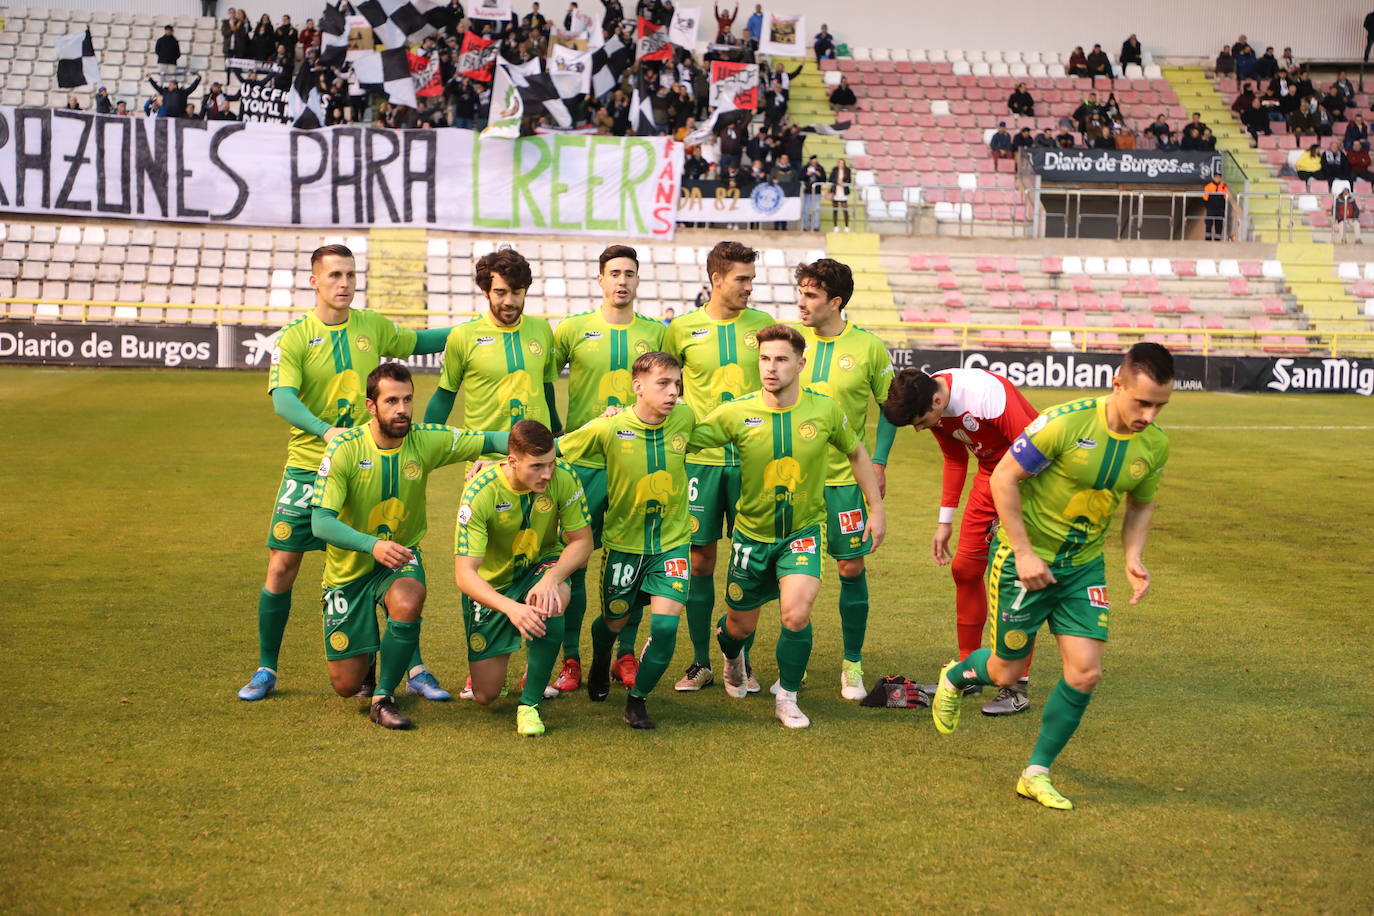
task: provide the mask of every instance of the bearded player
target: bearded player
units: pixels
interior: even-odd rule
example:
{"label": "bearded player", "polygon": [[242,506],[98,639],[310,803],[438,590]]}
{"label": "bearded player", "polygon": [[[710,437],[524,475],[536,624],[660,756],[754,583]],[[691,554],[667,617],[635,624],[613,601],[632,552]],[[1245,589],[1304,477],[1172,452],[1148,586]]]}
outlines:
{"label": "bearded player", "polygon": [[[981,646],[988,617],[988,602],[984,582],[991,540],[998,519],[990,487],[991,475],[1011,445],[1036,415],[1035,409],[1006,378],[980,369],[949,369],[929,375],[919,369],[905,368],[896,374],[881,410],[891,425],[931,430],[944,456],[941,505],[930,553],[937,564],[951,566],[956,596],[956,634],[960,661]],[[1019,714],[1028,708],[1028,676],[1003,688],[996,698],[981,707],[986,716]],[[970,452],[977,461],[977,469],[963,516],[956,551],[951,557],[949,543],[966,479]],[[982,686],[969,686],[969,694],[981,693]]]}

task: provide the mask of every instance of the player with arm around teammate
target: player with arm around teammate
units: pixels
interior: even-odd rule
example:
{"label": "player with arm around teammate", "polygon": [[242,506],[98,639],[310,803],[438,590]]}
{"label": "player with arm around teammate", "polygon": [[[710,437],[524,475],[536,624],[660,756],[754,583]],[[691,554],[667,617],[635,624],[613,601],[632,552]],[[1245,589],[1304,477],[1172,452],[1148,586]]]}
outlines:
{"label": "player with arm around teammate", "polygon": [[758,331],[760,391],[720,405],[698,424],[689,443],[691,448],[710,448],[730,443],[738,450],[741,472],[741,486],[726,587],[728,612],[717,623],[717,639],[725,658],[724,685],[729,696],[745,697],[747,688],[742,652],[746,639],[756,631],[760,606],[776,598],[780,601],[781,627],[776,651],[780,685],[775,695],[775,715],[786,727],[803,728],[811,723],[796,701],[812,648],[811,608],[820,589],[822,528],[826,515],[824,488],[832,446],[847,455],[870,510],[863,536],[880,546],[886,530],[886,517],[876,475],[865,448],[835,400],[801,387],[805,343],[799,331],[781,324]]}
{"label": "player with arm around teammate", "polygon": [[581,481],[568,465],[557,459],[552,431],[536,420],[520,420],[510,430],[508,459],[480,471],[466,486],[457,515],[455,542],[455,581],[460,590],[474,700],[485,706],[498,698],[505,683],[510,656],[521,647],[522,639],[528,647],[528,667],[517,710],[517,733],[537,737],[546,731],[538,708],[559,652],[569,591],[567,579],[586,562],[592,550],[592,535]]}
{"label": "player with arm around teammate", "polygon": [[1000,522],[989,567],[988,586],[993,649],[980,649],[942,668],[931,710],[939,733],[951,734],[960,722],[960,689],[971,684],[1012,685],[1022,676],[1038,628],[1045,623],[1057,638],[1064,674],[1045,702],[1038,739],[1016,787],[1017,794],[1050,808],[1071,809],[1073,804],[1056,790],[1049,779],[1049,767],[1074,733],[1099,681],[1110,613],[1102,548],[1115,507],[1124,498],[1127,504],[1121,532],[1132,606],[1147,594],[1151,577],[1142,560],[1160,478],[1169,456],[1169,439],[1154,421],[1171,396],[1174,370],[1172,354],[1158,343],[1142,342],[1130,347],[1106,397],[1080,398],[1046,410],[1017,438],[992,475],[991,487]]}
{"label": "player with arm around teammate", "polygon": [[559,439],[560,450],[572,460],[591,455],[604,459],[609,496],[601,590],[602,613],[592,624],[593,657],[588,673],[588,692],[593,701],[604,701],[609,693],[612,645],[635,611],[649,604],[651,635],[625,705],[624,719],[633,728],[655,728],[644,702],[671,663],[689,585],[689,527],[686,456],[695,421],[692,411],[680,401],[682,369],[675,358],[664,352],[649,352],[635,360],[632,367],[634,404],[614,415],[597,418]]}
{"label": "player with arm around teammate", "polygon": [[[367,376],[366,407],[372,418],[367,425],[342,432],[331,441],[319,466],[312,506],[312,530],[327,546],[323,586],[324,641],[332,686],[340,696],[356,695],[368,674],[372,657],[380,650],[376,687],[371,694],[371,721],[390,729],[410,728],[413,721],[398,710],[392,696],[418,644],[426,592],[425,572],[419,545],[426,531],[426,487],[429,474],[438,467],[475,458],[485,450],[503,449],[505,435],[463,431],[440,425],[412,424],[414,386],[410,371],[401,363],[383,363]],[[376,612],[380,606],[388,616],[385,631],[379,643]]]}
{"label": "player with arm around teammate", "polygon": [[[312,502],[318,467],[329,440],[365,420],[364,381],[384,356],[399,358],[442,351],[450,329],[440,328],[417,331],[400,327],[376,312],[351,308],[359,277],[353,252],[341,243],[317,248],[311,255],[309,282],[317,297],[313,310],[282,328],[271,358],[268,388],[275,412],[291,426],[287,460],[275,502],[266,545],[270,553],[266,577],[258,602],[259,667],[238,693],[240,700],[260,701],[276,689],[280,649],[291,606],[292,592],[305,552],[325,549],[325,544],[312,533]],[[409,689],[433,701],[451,698],[424,665],[417,647],[410,669]]]}
{"label": "player with arm around teammate", "polygon": [[[960,661],[981,646],[988,615],[985,581],[990,542],[996,529],[997,515],[990,487],[991,474],[1010,446],[1037,414],[1023,395],[1006,378],[981,369],[951,369],[928,374],[916,368],[906,368],[897,373],[882,409],[891,424],[931,431],[944,456],[940,509],[930,551],[937,565],[950,565],[955,585],[956,635]],[[997,697],[982,706],[982,713],[991,716],[1017,714],[1028,709],[1028,670],[1019,683],[1003,687]],[[961,522],[957,549],[952,556],[948,546],[966,481],[970,453],[978,465]],[[982,693],[982,686],[971,685],[968,694]]]}

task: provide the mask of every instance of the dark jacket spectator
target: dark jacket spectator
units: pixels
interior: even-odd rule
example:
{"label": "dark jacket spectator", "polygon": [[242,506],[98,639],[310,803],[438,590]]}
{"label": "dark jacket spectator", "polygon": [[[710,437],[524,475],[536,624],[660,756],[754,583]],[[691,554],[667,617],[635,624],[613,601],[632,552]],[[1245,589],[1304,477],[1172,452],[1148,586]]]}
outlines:
{"label": "dark jacket spectator", "polygon": [[241,58],[249,58],[253,57],[251,35],[246,22],[240,18],[236,24],[225,37],[225,51],[226,57]]}
{"label": "dark jacket spectator", "polygon": [[236,100],[224,93],[220,83],[213,83],[203,99],[201,108],[200,117],[206,120],[237,120],[230,109],[230,102]]}
{"label": "dark jacket spectator", "polygon": [[1073,149],[1076,145],[1076,139],[1072,133],[1067,130],[1062,130],[1055,138],[1057,144],[1060,148],[1067,149]]}
{"label": "dark jacket spectator", "polygon": [[1011,113],[1028,117],[1034,117],[1034,100],[1031,94],[1027,91],[1025,83],[1019,83],[1008,99],[1008,108]]}
{"label": "dark jacket spectator", "polygon": [[836,55],[836,49],[834,41],[828,30],[828,26],[823,24],[820,31],[814,38],[813,47],[818,62],[823,59],[833,59]]}
{"label": "dark jacket spectator", "polygon": [[1073,112],[1071,116],[1078,126],[1080,131],[1085,130],[1088,118],[1099,111],[1101,106],[1094,93],[1089,95]]}
{"label": "dark jacket spectator", "polygon": [[285,49],[286,60],[294,63],[299,34],[298,30],[293,26],[289,15],[283,15],[282,20],[275,33],[277,45]]}
{"label": "dark jacket spectator", "polygon": [[1159,113],[1153,122],[1144,129],[1146,133],[1150,134],[1157,140],[1162,136],[1171,133],[1171,128],[1167,122],[1164,113]]}
{"label": "dark jacket spectator", "polygon": [[840,83],[832,92],[829,99],[831,107],[838,110],[853,110],[857,103],[856,97],[848,82],[847,77],[842,77]]}
{"label": "dark jacket spectator", "polygon": [[164,28],[164,33],[155,44],[155,52],[158,64],[166,66],[175,66],[181,54],[179,42],[173,33],[173,27],[169,25]]}
{"label": "dark jacket spectator", "polygon": [[1223,46],[1218,55],[1215,62],[1215,73],[1219,76],[1234,74],[1236,71],[1236,62],[1234,57],[1231,53],[1229,47]]}
{"label": "dark jacket spectator", "polygon": [[769,176],[771,180],[778,183],[791,182],[797,180],[797,173],[786,153],[782,153],[779,158],[770,171]]}
{"label": "dark jacket spectator", "polygon": [[1369,138],[1369,131],[1362,115],[1356,113],[1346,127],[1342,144],[1345,150],[1352,149],[1355,142],[1359,141],[1368,142]]}
{"label": "dark jacket spectator", "polygon": [[1231,105],[1231,110],[1239,116],[1243,116],[1246,111],[1250,109],[1255,98],[1254,92],[1250,83],[1245,83],[1241,91]]}
{"label": "dark jacket spectator", "polygon": [[268,16],[264,14],[260,19],[253,31],[251,42],[253,58],[262,61],[270,60],[276,50],[276,38],[275,31]]}
{"label": "dark jacket spectator", "polygon": [[1035,136],[1034,147],[1038,149],[1044,149],[1053,148],[1057,146],[1056,142],[1049,128],[1045,128],[1041,133]]}
{"label": "dark jacket spectator", "polygon": [[1344,121],[1348,102],[1334,84],[1328,88],[1328,93],[1321,98],[1321,105],[1334,121]]}
{"label": "dark jacket spectator", "polygon": [[1099,44],[1095,44],[1092,51],[1087,55],[1087,64],[1090,77],[1104,77],[1108,79],[1114,79],[1114,74],[1110,60]]}
{"label": "dark jacket spectator", "polygon": [[1142,52],[1142,47],[1136,35],[1132,33],[1123,43],[1119,59],[1123,69],[1130,64],[1143,65]]}
{"label": "dark jacket spectator", "polygon": [[1034,138],[1029,127],[1022,127],[1018,133],[1013,137],[1011,146],[1013,153],[1019,153],[1021,150],[1033,147],[1034,143]]}
{"label": "dark jacket spectator", "polygon": [[115,105],[108,95],[108,90],[104,87],[100,87],[97,92],[95,106],[95,111],[99,114],[115,114]]}
{"label": "dark jacket spectator", "polygon": [[1189,126],[1184,129],[1182,137],[1178,144],[1181,151],[1198,151],[1199,132],[1193,127]]}
{"label": "dark jacket spectator", "polygon": [[1242,122],[1251,135],[1253,142],[1257,147],[1259,134],[1269,135],[1271,132],[1269,115],[1262,106],[1260,98],[1252,98],[1251,107],[1243,112],[1241,116]]}
{"label": "dark jacket spectator", "polygon": [[1348,160],[1343,149],[1338,141],[1333,140],[1322,155],[1322,178],[1330,183],[1350,177]]}
{"label": "dark jacket spectator", "polygon": [[802,176],[805,193],[817,194],[821,193],[821,186],[827,182],[827,174],[817,158],[813,155],[808,162]]}
{"label": "dark jacket spectator", "polygon": [[152,87],[161,97],[161,105],[158,111],[158,118],[175,117],[184,117],[189,102],[189,98],[195,91],[202,80],[198,75],[188,87],[181,88],[176,80],[169,80],[165,87],[157,83],[154,79],[150,78],[149,82]]}
{"label": "dark jacket spectator", "polygon": [[1013,159],[1013,151],[1012,138],[1006,127],[1006,122],[999,122],[998,128],[991,137],[988,144],[993,157],[999,159]]}
{"label": "dark jacket spectator", "polygon": [[1266,96],[1276,101],[1278,108],[1285,117],[1297,109],[1299,99],[1296,85],[1285,70],[1280,70],[1278,74],[1270,81]]}
{"label": "dark jacket spectator", "polygon": [[1087,58],[1081,46],[1076,46],[1071,53],[1067,68],[1068,76],[1085,77],[1090,76]]}
{"label": "dark jacket spectator", "polygon": [[1277,76],[1280,68],[1272,47],[1267,47],[1263,55],[1256,60],[1254,68],[1254,75],[1257,79],[1270,80]]}
{"label": "dark jacket spectator", "polygon": [[1339,71],[1337,80],[1332,84],[1347,102],[1347,105],[1353,105],[1355,97],[1355,89],[1353,85],[1346,75],[1345,71]]}
{"label": "dark jacket spectator", "polygon": [[1237,79],[1257,79],[1256,68],[1257,60],[1252,48],[1246,45],[1234,54],[1235,70]]}
{"label": "dark jacket spectator", "polygon": [[693,181],[703,179],[709,169],[709,163],[702,157],[698,148],[693,148],[693,152],[684,158],[683,173],[684,180]]}
{"label": "dark jacket spectator", "polygon": [[1206,152],[1215,152],[1217,145],[1217,141],[1210,128],[1204,128],[1199,138],[1198,145],[1198,150]]}
{"label": "dark jacket spectator", "polygon": [[[1332,119],[1329,112],[1321,106],[1316,96],[1312,95],[1307,97],[1290,118],[1290,131],[1296,135],[1305,132],[1320,137],[1330,136],[1332,132]],[[1302,143],[1299,141],[1294,144],[1300,148]]]}

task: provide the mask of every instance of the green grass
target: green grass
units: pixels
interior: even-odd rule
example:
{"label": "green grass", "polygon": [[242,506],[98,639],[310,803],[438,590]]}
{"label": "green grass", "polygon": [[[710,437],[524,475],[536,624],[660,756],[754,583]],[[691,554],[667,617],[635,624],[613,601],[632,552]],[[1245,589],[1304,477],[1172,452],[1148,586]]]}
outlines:
{"label": "green grass", "polygon": [[[970,702],[957,735],[938,737],[925,713],[859,709],[838,699],[840,640],[832,575],[817,606],[816,649],[803,702],[815,725],[799,734],[776,727],[767,695],[742,701],[668,690],[689,656],[684,626],[677,662],[650,703],[661,728],[634,734],[620,723],[617,699],[594,707],[583,694],[547,704],[545,740],[516,737],[513,698],[490,708],[400,700],[421,726],[411,734],[384,733],[328,689],[317,614],[318,554],[306,559],[286,640],[281,695],[253,705],[233,697],[256,663],[255,604],[264,569],[263,536],[284,453],[285,428],[271,413],[261,373],[4,369],[5,464],[0,482],[8,540],[0,593],[11,685],[3,711],[5,814],[0,820],[0,907],[10,911],[783,911],[1104,912],[1368,911],[1374,907],[1374,747],[1369,670],[1374,434],[1369,430],[1226,429],[1241,426],[1370,424],[1371,401],[1361,398],[1179,394],[1163,416],[1174,445],[1146,558],[1156,581],[1146,604],[1127,607],[1115,536],[1108,561],[1116,602],[1104,680],[1080,730],[1055,767],[1057,785],[1080,806],[1072,813],[1049,812],[1013,796],[1058,658],[1047,643],[1036,661],[1032,715],[985,720]],[[939,453],[929,435],[902,434],[889,472],[891,538],[869,566],[874,599],[865,670],[929,680],[953,648],[952,583],[927,555],[938,497]],[[455,692],[465,675],[461,621],[447,564],[433,562],[423,642],[430,665]],[[432,483],[429,552],[444,556],[461,475],[446,470]],[[761,681],[771,683],[776,622],[765,624],[756,653]],[[1061,392],[1033,392],[1038,406],[1064,399]]]}

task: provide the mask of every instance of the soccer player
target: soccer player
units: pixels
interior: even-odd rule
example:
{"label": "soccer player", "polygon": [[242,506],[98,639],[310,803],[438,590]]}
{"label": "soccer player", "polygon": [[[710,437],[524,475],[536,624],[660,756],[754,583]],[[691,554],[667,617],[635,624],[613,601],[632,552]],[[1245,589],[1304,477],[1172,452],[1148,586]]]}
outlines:
{"label": "soccer player", "polygon": [[667,669],[675,652],[678,623],[688,596],[690,542],[686,453],[696,419],[689,407],[680,402],[681,368],[674,356],[661,352],[649,352],[637,358],[632,365],[633,405],[615,415],[596,418],[558,440],[562,454],[575,462],[590,456],[602,460],[609,497],[604,536],[607,550],[602,569],[601,614],[591,623],[593,658],[588,674],[588,692],[593,701],[604,701],[609,693],[612,645],[634,613],[649,603],[651,632],[638,673],[627,698],[623,719],[633,728],[655,728],[645,708],[645,700]]}
{"label": "soccer player", "polygon": [[498,697],[504,687],[510,655],[519,649],[523,638],[528,647],[528,668],[517,711],[517,733],[536,737],[546,732],[538,708],[559,653],[570,590],[566,580],[589,559],[593,541],[581,481],[568,465],[556,458],[553,434],[542,422],[526,419],[516,422],[509,433],[509,458],[480,471],[465,487],[457,517],[455,545],[455,579],[461,594],[474,700],[486,706]]}
{"label": "soccer player", "polygon": [[[371,721],[390,729],[409,729],[413,722],[394,705],[393,693],[417,647],[427,582],[419,545],[427,529],[426,488],[429,472],[446,465],[476,458],[485,451],[501,451],[506,435],[464,431],[438,425],[412,425],[414,387],[410,371],[401,363],[383,363],[367,376],[365,405],[372,418],[367,425],[345,431],[332,439],[319,466],[312,501],[312,530],[327,546],[323,584],[324,638],[330,676],[335,691],[342,696],[356,695],[367,677],[372,658],[381,649],[370,711]],[[379,606],[387,613],[387,626],[379,644],[376,611]]]}
{"label": "soccer player", "polygon": [[689,442],[692,449],[735,445],[742,468],[740,494],[726,589],[728,612],[718,620],[717,638],[725,658],[724,682],[727,694],[743,698],[748,692],[742,652],[746,639],[756,631],[760,606],[778,597],[780,603],[781,628],[776,650],[779,674],[775,703],[776,717],[788,728],[802,728],[811,724],[796,702],[812,647],[811,609],[820,587],[822,526],[826,516],[824,492],[832,446],[846,455],[870,510],[862,538],[871,538],[875,551],[885,535],[886,519],[877,477],[864,445],[836,400],[801,387],[805,342],[798,330],[775,324],[757,333],[762,391],[725,402],[699,422]]}
{"label": "soccer player", "polygon": [[[998,521],[990,487],[991,475],[1009,447],[1035,417],[1037,411],[1006,378],[981,369],[949,369],[929,375],[919,369],[906,368],[897,373],[882,409],[889,423],[931,431],[944,456],[941,502],[930,554],[938,565],[950,565],[955,585],[958,658],[962,660],[982,645],[988,605],[984,580],[989,553],[988,547]],[[1028,706],[1028,676],[1005,688],[981,709],[986,716],[1011,715],[1025,711]],[[979,464],[961,522],[957,549],[951,557],[949,543],[966,479],[970,452]],[[982,693],[982,686],[970,686],[968,694]]]}
{"label": "soccer player", "polygon": [[[724,241],[714,246],[706,261],[712,295],[705,306],[677,317],[668,328],[663,348],[683,365],[684,399],[697,417],[703,417],[718,405],[760,389],[757,332],[775,323],[773,317],[749,306],[758,251],[736,242]],[[710,658],[710,628],[715,599],[714,577],[718,540],[732,527],[741,490],[738,447],[730,443],[690,455],[687,462],[691,541],[691,583],[687,605],[688,630],[695,658],[675,687],[679,691],[698,691],[714,682]],[[749,692],[758,692],[759,686],[753,676],[746,646],[745,665]]]}
{"label": "soccer player", "polygon": [[[604,296],[598,309],[571,316],[560,323],[555,334],[555,370],[570,366],[567,429],[576,430],[602,414],[610,406],[625,407],[635,402],[630,368],[638,356],[662,349],[665,326],[633,311],[640,279],[637,251],[626,245],[611,245],[600,254],[597,280]],[[563,645],[564,664],[553,686],[560,691],[574,691],[581,686],[580,636],[586,608],[586,568],[578,569],[570,579],[571,598],[565,614]],[[607,502],[606,459],[600,450],[583,450],[570,464],[582,480],[591,517],[595,548],[601,549]],[[619,619],[619,646],[613,669],[614,676],[627,686],[634,686],[638,664],[633,649],[642,612],[637,606],[627,620]]]}
{"label": "soccer player", "polygon": [[961,689],[972,684],[1011,686],[1021,677],[1039,627],[1046,622],[1058,641],[1064,674],[1045,703],[1039,737],[1015,790],[1049,808],[1070,809],[1074,806],[1050,782],[1049,767],[1074,733],[1099,681],[1110,612],[1102,552],[1111,517],[1123,495],[1127,501],[1122,531],[1126,576],[1132,587],[1131,605],[1145,598],[1151,579],[1142,559],[1161,475],[1169,456],[1169,439],[1153,421],[1170,399],[1174,369],[1172,354],[1158,343],[1140,342],[1129,348],[1107,396],[1076,399],[1045,411],[1017,438],[992,475],[991,488],[1001,525],[993,541],[987,588],[993,629],[993,649],[981,648],[941,669],[931,711],[938,732],[951,734],[959,724]]}
{"label": "soccer player", "polygon": [[533,279],[527,260],[513,249],[503,248],[479,258],[474,277],[488,304],[488,312],[456,327],[448,334],[438,386],[426,407],[425,422],[446,423],[460,387],[465,385],[464,428],[508,431],[521,419],[532,419],[559,430],[553,387],[560,368],[554,364],[553,334],[546,320],[524,314],[527,293]]}
{"label": "soccer player", "polygon": [[[802,335],[808,347],[808,364],[802,376],[802,385],[837,400],[851,428],[862,440],[866,432],[869,403],[883,403],[894,375],[890,354],[880,338],[848,321],[843,311],[854,291],[853,273],[847,265],[828,258],[796,267]],[[863,536],[867,513],[863,495],[855,481],[847,454],[831,449],[825,487],[827,552],[835,559],[840,579],[839,606],[843,644],[843,656],[840,682],[842,698],[860,700],[867,695],[861,662],[869,608],[869,596],[864,557],[873,546]],[[872,459],[882,492],[885,488],[885,467],[896,429],[879,414],[877,446]]]}
{"label": "soccer player", "polygon": [[[402,328],[375,312],[350,308],[358,284],[355,257],[347,247],[336,244],[320,247],[311,254],[310,284],[316,295],[315,309],[282,328],[272,359],[268,387],[276,414],[292,426],[286,466],[275,501],[266,544],[269,551],[268,573],[258,601],[259,667],[238,694],[241,700],[258,701],[275,691],[281,643],[290,612],[292,591],[304,553],[326,547],[311,531],[311,507],[318,468],[328,440],[365,420],[363,381],[384,357],[400,357],[441,351],[450,331],[445,328],[418,331]],[[417,649],[410,671],[409,689],[434,701],[452,698],[425,667]]]}

